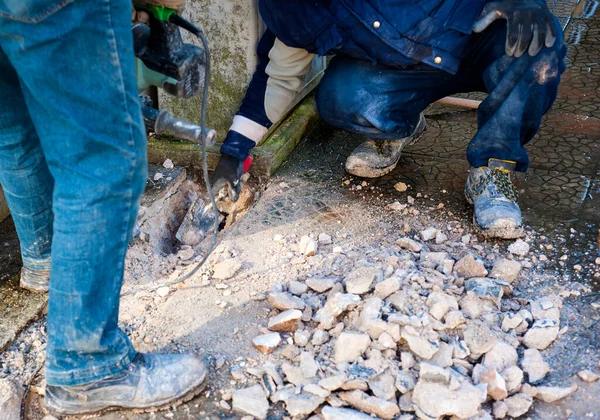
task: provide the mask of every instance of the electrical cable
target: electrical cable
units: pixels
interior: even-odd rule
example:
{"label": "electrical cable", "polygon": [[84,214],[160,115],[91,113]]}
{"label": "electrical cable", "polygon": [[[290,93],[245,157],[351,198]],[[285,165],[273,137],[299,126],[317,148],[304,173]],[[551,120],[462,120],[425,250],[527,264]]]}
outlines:
{"label": "electrical cable", "polygon": [[174,280],[142,288],[138,288],[122,293],[121,296],[131,295],[143,291],[155,290],[162,287],[169,287],[183,282],[187,280],[197,273],[211,255],[216,245],[219,231],[219,212],[210,182],[208,171],[206,136],[207,127],[206,118],[209,82],[211,69],[210,60],[210,52],[207,39],[201,29],[197,27],[190,22],[175,13],[169,19],[170,22],[188,31],[200,39],[203,45],[205,58],[205,66],[203,95],[200,108],[201,120],[201,137],[202,151],[203,175],[208,194],[213,211],[214,219],[214,229],[210,245],[201,261],[200,260],[190,272]]}

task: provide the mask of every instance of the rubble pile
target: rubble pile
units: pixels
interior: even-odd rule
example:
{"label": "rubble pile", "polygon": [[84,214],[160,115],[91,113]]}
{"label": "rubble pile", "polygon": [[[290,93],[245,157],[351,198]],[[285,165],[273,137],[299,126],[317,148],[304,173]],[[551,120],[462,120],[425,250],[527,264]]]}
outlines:
{"label": "rubble pile", "polygon": [[[541,296],[533,301],[513,298],[511,285],[519,275],[523,265],[516,259],[528,253],[526,242],[519,240],[509,247],[510,256],[484,262],[464,243],[446,243],[448,237],[433,227],[411,237],[397,239],[394,255],[383,257],[352,255],[353,263],[339,276],[324,276],[319,272],[302,276],[286,285],[277,285],[266,297],[271,309],[270,318],[261,335],[253,338],[252,343],[269,361],[245,369],[235,366],[231,373],[238,379],[251,379],[254,385],[225,392],[232,399],[234,411],[264,420],[270,407],[279,406],[294,418],[313,417],[326,420],[379,418],[384,419],[476,419],[519,417],[527,413],[536,399],[547,402],[557,401],[576,391],[577,386],[563,387],[543,386],[550,367],[544,360],[543,351],[567,331],[560,326],[561,297]],[[338,255],[344,251],[334,245],[330,235],[322,234],[316,240],[305,236],[297,244],[298,253],[307,256],[330,252]],[[595,381],[594,372],[581,372],[580,377]],[[454,259],[454,246],[462,247],[461,258]]]}

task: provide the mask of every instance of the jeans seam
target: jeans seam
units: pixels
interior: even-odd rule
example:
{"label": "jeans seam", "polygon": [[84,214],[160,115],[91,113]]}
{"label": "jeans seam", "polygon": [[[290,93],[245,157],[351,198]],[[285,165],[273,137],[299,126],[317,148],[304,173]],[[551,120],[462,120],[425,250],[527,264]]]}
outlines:
{"label": "jeans seam", "polygon": [[76,0],[63,0],[50,7],[34,17],[30,18],[20,17],[4,12],[0,12],[0,17],[11,20],[23,23],[38,23],[51,15],[55,13],[64,7],[74,2]]}

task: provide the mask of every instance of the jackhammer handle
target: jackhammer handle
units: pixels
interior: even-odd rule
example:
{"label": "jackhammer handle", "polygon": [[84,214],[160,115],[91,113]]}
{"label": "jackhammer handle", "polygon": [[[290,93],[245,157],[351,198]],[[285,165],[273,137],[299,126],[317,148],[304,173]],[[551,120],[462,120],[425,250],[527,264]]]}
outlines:
{"label": "jackhammer handle", "polygon": [[[158,134],[168,134],[180,139],[187,140],[198,144],[202,144],[202,128],[195,124],[172,117],[166,110],[159,111],[146,105],[142,105],[142,112],[145,119],[154,122],[153,130]],[[206,147],[214,146],[216,140],[216,131],[211,129],[204,129]]]}

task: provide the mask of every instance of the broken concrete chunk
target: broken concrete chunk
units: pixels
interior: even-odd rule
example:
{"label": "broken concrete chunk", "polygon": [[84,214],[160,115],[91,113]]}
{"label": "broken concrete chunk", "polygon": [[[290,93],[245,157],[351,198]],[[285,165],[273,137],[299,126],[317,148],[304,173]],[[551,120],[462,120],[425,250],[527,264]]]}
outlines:
{"label": "broken concrete chunk", "polygon": [[527,329],[529,324],[527,322],[521,315],[520,313],[511,313],[509,312],[504,315],[501,327],[504,332],[508,332],[514,330],[515,332],[525,330]]}
{"label": "broken concrete chunk", "polygon": [[331,393],[331,392],[327,390],[316,384],[308,384],[303,387],[304,391],[318,396],[323,398],[327,398]]}
{"label": "broken concrete chunk", "polygon": [[406,341],[411,351],[421,358],[428,360],[432,358],[439,349],[439,344],[428,340],[421,335],[414,327],[408,326],[404,326],[401,331],[401,338]]}
{"label": "broken concrete chunk", "polygon": [[377,338],[379,344],[383,347],[387,349],[396,349],[397,347],[396,341],[388,332],[384,332],[379,336],[378,340]]}
{"label": "broken concrete chunk", "polygon": [[582,380],[586,382],[593,382],[597,381],[600,377],[599,375],[589,370],[582,370],[577,373],[577,376]]}
{"label": "broken concrete chunk", "polygon": [[283,357],[284,357],[289,360],[293,360],[298,356],[300,355],[300,350],[299,348],[293,345],[289,344],[284,347],[284,348],[281,353]]}
{"label": "broken concrete chunk", "polygon": [[299,246],[299,252],[305,256],[312,256],[316,255],[317,250],[318,246],[317,242],[308,236],[303,236],[300,241]]}
{"label": "broken concrete chunk", "polygon": [[319,346],[324,344],[328,342],[330,337],[328,332],[323,330],[316,330],[313,335],[311,342],[314,346]]}
{"label": "broken concrete chunk", "polygon": [[436,244],[441,244],[445,243],[448,239],[448,236],[444,233],[442,231],[438,230],[436,233],[436,235],[435,240]]}
{"label": "broken concrete chunk", "polygon": [[396,389],[402,394],[406,394],[407,392],[411,391],[415,388],[416,384],[416,380],[414,376],[408,371],[399,371],[396,377],[395,384]]}
{"label": "broken concrete chunk", "polygon": [[341,399],[349,405],[362,411],[379,417],[386,420],[390,420],[400,413],[400,409],[396,403],[388,401],[375,397],[368,396],[367,394],[359,390],[355,390],[350,392],[344,392],[339,394],[340,399]]}
{"label": "broken concrete chunk", "polygon": [[318,241],[319,245],[328,245],[332,244],[332,237],[329,235],[325,233],[321,233],[318,237]]}
{"label": "broken concrete chunk", "polygon": [[447,385],[437,382],[429,382],[420,380],[412,393],[412,401],[416,409],[417,417],[424,419],[438,419],[444,416],[456,416],[461,419],[468,419],[477,415],[483,402],[485,401],[487,396],[485,390],[471,385],[468,381],[464,381],[457,390],[453,391]]}
{"label": "broken concrete chunk", "polygon": [[448,256],[448,252],[421,252],[420,257],[420,265],[423,267],[435,269],[437,267],[443,264],[444,260],[446,260]]}
{"label": "broken concrete chunk", "polygon": [[505,379],[500,375],[496,369],[488,369],[480,375],[480,383],[487,384],[487,392],[489,396],[498,401],[505,399],[508,395]]}
{"label": "broken concrete chunk", "polygon": [[548,319],[542,319],[535,322],[531,328],[526,332],[523,342],[526,347],[541,350],[546,349],[551,343],[555,341],[558,336],[559,330],[559,326],[557,321]]}
{"label": "broken concrete chunk", "polygon": [[308,286],[304,283],[296,281],[290,281],[289,286],[288,288],[290,293],[296,296],[300,296],[308,291]]}
{"label": "broken concrete chunk", "polygon": [[306,280],[306,285],[311,289],[319,293],[323,293],[329,290],[334,286],[335,282],[333,279],[325,278],[310,278]]}
{"label": "broken concrete chunk", "polygon": [[395,379],[392,375],[384,373],[377,376],[373,378],[368,380],[368,384],[374,396],[375,396],[384,400],[395,400],[396,396],[395,383]]}
{"label": "broken concrete chunk", "polygon": [[579,388],[574,384],[570,387],[560,387],[544,386],[540,386],[536,387],[537,394],[535,398],[536,398],[545,402],[550,403],[557,401],[564,398],[573,393]]}
{"label": "broken concrete chunk", "polygon": [[543,297],[532,302],[531,303],[531,312],[534,320],[546,319],[550,319],[554,320],[558,322],[560,319],[560,308],[554,304],[554,302],[548,297]]}
{"label": "broken concrete chunk", "polygon": [[213,267],[213,273],[212,278],[218,280],[227,280],[235,276],[236,273],[241,269],[242,265],[240,261],[236,259],[229,259],[221,262],[217,264]]}
{"label": "broken concrete chunk", "polygon": [[494,265],[491,272],[490,277],[499,279],[512,283],[518,276],[522,268],[522,264],[517,261],[502,258],[497,261]]}
{"label": "broken concrete chunk", "polygon": [[309,379],[314,378],[317,374],[318,370],[318,366],[316,362],[312,353],[304,351],[300,355],[300,367],[302,374],[304,378]]}
{"label": "broken concrete chunk", "polygon": [[502,285],[495,281],[491,279],[485,278],[472,278],[464,282],[466,283],[464,285],[466,291],[472,291],[475,295],[484,300],[488,300],[492,302],[498,306],[503,295],[503,290]]}
{"label": "broken concrete chunk", "polygon": [[338,408],[327,405],[322,408],[321,412],[324,420],[373,420],[373,417],[359,411],[351,409],[345,408]]}
{"label": "broken concrete chunk", "polygon": [[480,298],[473,292],[467,292],[467,295],[462,298],[459,302],[459,306],[462,311],[471,319],[476,319],[480,317],[484,310],[484,305]]}
{"label": "broken concrete chunk", "polygon": [[345,362],[352,363],[365,352],[371,343],[370,337],[366,334],[358,332],[342,332],[335,342],[335,360],[337,364]]}
{"label": "broken concrete chunk", "polygon": [[399,246],[408,250],[412,252],[420,252],[422,249],[423,245],[407,237],[397,239],[396,244]]}
{"label": "broken concrete chunk", "polygon": [[513,254],[519,256],[524,256],[529,252],[530,248],[529,244],[520,239],[518,239],[508,247],[508,251]]}
{"label": "broken concrete chunk", "polygon": [[262,420],[266,419],[269,407],[269,404],[262,387],[257,384],[248,388],[236,390],[233,394],[232,401],[233,399],[233,408],[234,410],[243,414],[247,414]]}
{"label": "broken concrete chunk", "polygon": [[533,403],[533,398],[529,395],[523,393],[519,393],[505,399],[504,402],[507,408],[507,415],[510,417],[517,418],[523,415],[528,412],[530,408]]}
{"label": "broken concrete chunk", "polygon": [[354,270],[345,278],[346,289],[348,293],[360,295],[369,292],[374,284],[383,278],[383,272],[379,266],[364,266]]}
{"label": "broken concrete chunk", "polygon": [[311,338],[311,332],[307,330],[297,330],[294,335],[294,342],[297,346],[302,347],[303,347],[307,346]]}
{"label": "broken concrete chunk", "polygon": [[296,309],[292,309],[285,311],[270,319],[268,324],[268,328],[270,331],[283,332],[292,332],[297,330],[302,316],[302,312]]}
{"label": "broken concrete chunk", "polygon": [[301,386],[313,382],[311,378],[307,378],[303,376],[302,370],[299,366],[295,366],[288,363],[284,363],[280,366],[283,373],[284,373],[287,381],[297,386]]}
{"label": "broken concrete chunk", "polygon": [[445,315],[444,319],[445,327],[450,329],[454,329],[465,323],[466,319],[462,311],[456,310],[452,310]]}
{"label": "broken concrete chunk", "polygon": [[544,361],[542,354],[537,349],[531,348],[525,350],[523,359],[521,363],[524,372],[528,374],[528,382],[534,384],[535,384],[542,380],[550,370],[550,367],[548,363]]}
{"label": "broken concrete chunk", "polygon": [[293,309],[303,310],[306,305],[303,300],[299,298],[283,292],[272,292],[274,293],[269,293],[268,298],[269,303],[273,308],[281,311],[285,311]]}
{"label": "broken concrete chunk", "polygon": [[281,336],[277,333],[269,333],[271,334],[266,334],[255,337],[252,341],[255,348],[264,354],[269,354],[273,352],[279,345],[281,341]]}
{"label": "broken concrete chunk", "polygon": [[400,280],[396,277],[393,276],[375,285],[375,296],[381,299],[385,299],[392,295],[400,289]]}
{"label": "broken concrete chunk", "polygon": [[21,392],[12,382],[4,378],[0,380],[0,418],[6,420],[19,419],[21,414]]}
{"label": "broken concrete chunk", "polygon": [[435,239],[436,235],[438,231],[436,228],[430,227],[420,232],[421,239],[424,241],[429,241]]}
{"label": "broken concrete chunk", "polygon": [[420,364],[419,379],[428,381],[433,382],[440,382],[446,384],[450,383],[450,372],[443,368],[429,363],[421,362]]}
{"label": "broken concrete chunk", "polygon": [[360,298],[358,295],[348,294],[336,293],[329,297],[324,307],[318,311],[316,317],[322,327],[327,330],[332,329],[334,325],[337,316],[343,313],[343,312],[360,303]]}
{"label": "broken concrete chunk", "polygon": [[508,407],[505,402],[501,401],[498,401],[493,404],[493,416],[498,419],[502,419],[506,417],[508,411]]}
{"label": "broken concrete chunk", "polygon": [[484,355],[483,364],[485,367],[495,369],[500,372],[512,366],[516,366],[518,361],[518,355],[516,349],[505,341],[498,340],[491,349]]}
{"label": "broken concrete chunk", "polygon": [[329,391],[334,391],[342,387],[347,380],[347,376],[344,374],[337,375],[322,379],[318,383],[321,387]]}
{"label": "broken concrete chunk", "polygon": [[325,401],[325,397],[321,397],[307,392],[296,394],[293,389],[284,389],[275,392],[271,397],[272,402],[284,402],[286,406],[286,409],[292,417],[307,416],[317,409]]}
{"label": "broken concrete chunk", "polygon": [[501,372],[501,374],[506,382],[507,391],[510,393],[514,393],[520,389],[522,384],[524,375],[522,370],[517,366],[512,366]]}
{"label": "broken concrete chunk", "polygon": [[467,279],[475,277],[483,277],[487,276],[488,272],[485,268],[484,265],[477,261],[475,259],[472,254],[468,254],[462,258],[454,264],[454,269],[455,273],[459,276]]}
{"label": "broken concrete chunk", "polygon": [[455,298],[449,295],[442,292],[434,292],[429,295],[426,303],[430,310],[430,314],[436,319],[441,321],[444,317],[449,311],[454,311],[458,310],[458,304]]}
{"label": "broken concrete chunk", "polygon": [[497,338],[485,323],[478,321],[472,321],[464,331],[464,338],[473,359],[477,359],[482,355],[491,350],[497,342]]}

